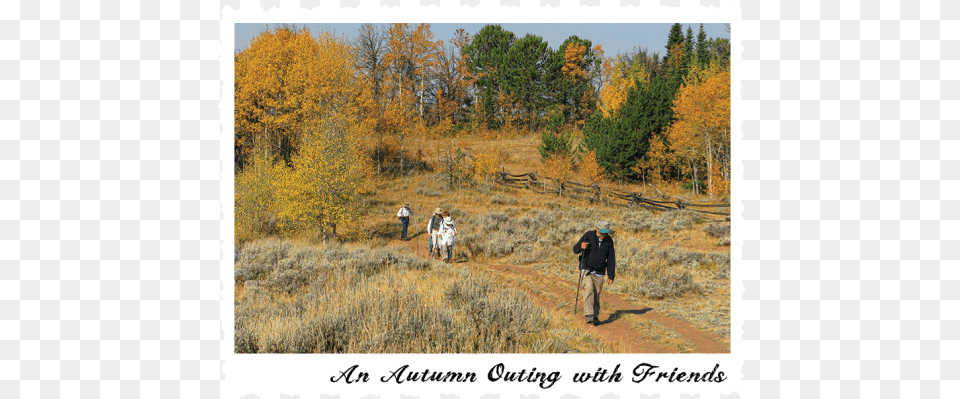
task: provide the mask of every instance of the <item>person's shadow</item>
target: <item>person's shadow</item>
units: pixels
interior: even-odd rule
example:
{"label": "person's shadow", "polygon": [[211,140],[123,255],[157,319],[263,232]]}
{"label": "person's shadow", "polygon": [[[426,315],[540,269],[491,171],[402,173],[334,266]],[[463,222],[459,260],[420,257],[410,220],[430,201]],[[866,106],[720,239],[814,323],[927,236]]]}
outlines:
{"label": "person's shadow", "polygon": [[629,314],[642,315],[654,309],[648,307],[643,309],[623,310],[618,310],[611,314],[609,318],[601,322],[598,324],[602,325],[614,322],[620,319],[624,315]]}

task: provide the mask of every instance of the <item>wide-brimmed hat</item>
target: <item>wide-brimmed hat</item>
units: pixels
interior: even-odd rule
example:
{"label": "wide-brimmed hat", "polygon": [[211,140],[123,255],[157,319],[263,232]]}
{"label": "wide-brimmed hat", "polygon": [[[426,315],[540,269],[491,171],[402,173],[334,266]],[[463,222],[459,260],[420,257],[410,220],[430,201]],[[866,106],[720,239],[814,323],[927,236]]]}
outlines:
{"label": "wide-brimmed hat", "polygon": [[442,212],[442,208],[438,207],[437,207],[434,212],[434,214],[441,214]]}
{"label": "wide-brimmed hat", "polygon": [[445,223],[452,223],[452,218],[449,216],[448,216],[443,219]]}
{"label": "wide-brimmed hat", "polygon": [[597,228],[599,232],[605,234],[609,234],[611,231],[612,227],[610,222],[608,221],[602,220],[597,223]]}
{"label": "wide-brimmed hat", "polygon": [[411,205],[407,202],[405,202],[403,206],[405,207],[409,207]]}

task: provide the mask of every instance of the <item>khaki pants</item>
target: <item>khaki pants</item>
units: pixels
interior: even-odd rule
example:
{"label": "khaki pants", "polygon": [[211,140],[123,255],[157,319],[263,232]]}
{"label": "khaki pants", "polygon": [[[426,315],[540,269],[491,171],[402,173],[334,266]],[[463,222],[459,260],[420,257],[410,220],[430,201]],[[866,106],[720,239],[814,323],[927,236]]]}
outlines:
{"label": "khaki pants", "polygon": [[586,271],[581,271],[584,275],[582,280],[583,282],[581,287],[584,293],[584,315],[598,317],[600,308],[600,294],[603,288],[605,276],[598,276]]}
{"label": "khaki pants", "polygon": [[439,244],[439,231],[437,230],[432,230],[430,233],[431,240],[432,244],[431,253],[431,257],[434,253],[438,252]]}
{"label": "khaki pants", "polygon": [[442,244],[439,246],[442,260],[443,259],[451,259],[452,255],[452,249],[454,245],[455,244],[451,243],[449,244]]}

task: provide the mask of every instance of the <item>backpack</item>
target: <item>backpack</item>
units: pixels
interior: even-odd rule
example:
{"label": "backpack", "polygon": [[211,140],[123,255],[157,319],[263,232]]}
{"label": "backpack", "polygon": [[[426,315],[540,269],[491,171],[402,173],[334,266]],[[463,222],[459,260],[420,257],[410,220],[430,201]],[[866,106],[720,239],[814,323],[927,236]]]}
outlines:
{"label": "backpack", "polygon": [[455,242],[456,229],[454,223],[441,222],[439,233],[439,240],[442,245],[451,245]]}

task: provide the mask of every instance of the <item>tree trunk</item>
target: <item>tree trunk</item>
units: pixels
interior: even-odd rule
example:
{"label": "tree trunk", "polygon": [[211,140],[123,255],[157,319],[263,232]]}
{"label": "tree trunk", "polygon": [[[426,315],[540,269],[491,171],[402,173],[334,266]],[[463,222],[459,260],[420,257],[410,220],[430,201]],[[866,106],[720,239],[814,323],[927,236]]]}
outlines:
{"label": "tree trunk", "polygon": [[691,163],[693,168],[694,176],[694,182],[693,187],[694,195],[698,194],[698,177],[696,163],[692,162]]}
{"label": "tree trunk", "polygon": [[712,165],[712,158],[713,158],[711,142],[708,137],[707,142],[707,161],[708,183],[708,192],[711,199],[713,198],[714,191],[713,186],[713,178],[712,174],[713,170]]}

